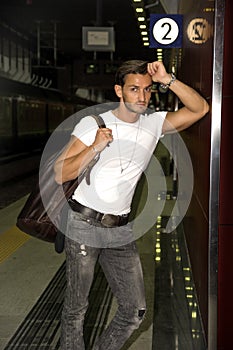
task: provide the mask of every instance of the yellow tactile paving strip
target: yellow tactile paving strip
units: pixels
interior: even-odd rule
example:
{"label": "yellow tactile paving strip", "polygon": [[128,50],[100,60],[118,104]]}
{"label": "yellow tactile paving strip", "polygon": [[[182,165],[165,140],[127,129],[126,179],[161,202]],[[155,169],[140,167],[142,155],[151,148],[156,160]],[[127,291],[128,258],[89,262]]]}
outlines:
{"label": "yellow tactile paving strip", "polygon": [[27,241],[30,239],[30,236],[26,234],[21,231],[15,226],[14,226],[8,230],[0,235],[0,263],[1,263],[5,260],[14,252]]}

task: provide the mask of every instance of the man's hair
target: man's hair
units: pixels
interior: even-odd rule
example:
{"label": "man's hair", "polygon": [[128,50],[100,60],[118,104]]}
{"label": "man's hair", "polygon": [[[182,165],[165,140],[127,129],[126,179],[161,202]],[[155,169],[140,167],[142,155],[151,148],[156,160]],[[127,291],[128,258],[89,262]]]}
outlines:
{"label": "man's hair", "polygon": [[139,60],[128,60],[130,61],[125,61],[118,69],[115,76],[115,84],[122,86],[124,86],[125,82],[125,79],[126,75],[131,74],[140,74],[145,75],[147,72],[147,66],[148,62],[147,61]]}

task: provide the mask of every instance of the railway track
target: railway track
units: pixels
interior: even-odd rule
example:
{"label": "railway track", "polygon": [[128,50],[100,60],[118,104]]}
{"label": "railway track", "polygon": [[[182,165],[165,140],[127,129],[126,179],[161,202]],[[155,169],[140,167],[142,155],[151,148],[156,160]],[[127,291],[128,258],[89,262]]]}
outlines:
{"label": "railway track", "polygon": [[33,153],[17,155],[7,158],[0,158],[0,186],[1,190],[0,203],[0,209],[5,207],[16,201],[29,193],[32,189],[35,182],[37,178],[40,161],[41,153]]}

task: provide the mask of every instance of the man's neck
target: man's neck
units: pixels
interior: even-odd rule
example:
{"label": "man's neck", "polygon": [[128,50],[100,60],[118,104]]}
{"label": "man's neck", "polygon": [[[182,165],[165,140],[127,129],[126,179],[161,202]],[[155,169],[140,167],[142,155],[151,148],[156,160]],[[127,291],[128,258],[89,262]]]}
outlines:
{"label": "man's neck", "polygon": [[136,113],[131,112],[126,109],[123,110],[123,109],[119,107],[113,110],[112,111],[112,112],[116,118],[117,118],[125,122],[130,123],[134,123],[139,119],[140,115]]}

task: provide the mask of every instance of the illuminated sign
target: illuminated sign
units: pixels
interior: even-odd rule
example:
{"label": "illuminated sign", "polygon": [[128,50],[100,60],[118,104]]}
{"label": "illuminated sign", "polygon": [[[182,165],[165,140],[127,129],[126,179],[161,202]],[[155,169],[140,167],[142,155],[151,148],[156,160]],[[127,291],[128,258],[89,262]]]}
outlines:
{"label": "illuminated sign", "polygon": [[202,18],[196,18],[192,20],[191,20],[187,28],[187,33],[188,39],[192,42],[196,44],[202,44],[206,42],[209,38],[213,36],[213,27],[206,19]]}
{"label": "illuminated sign", "polygon": [[183,17],[182,15],[174,15],[150,14],[150,48],[178,48],[182,47],[182,43]]}

